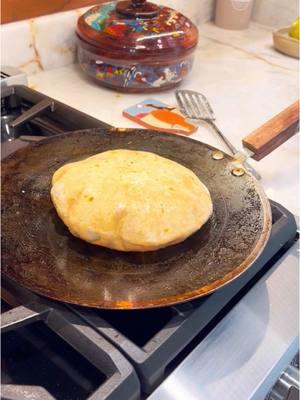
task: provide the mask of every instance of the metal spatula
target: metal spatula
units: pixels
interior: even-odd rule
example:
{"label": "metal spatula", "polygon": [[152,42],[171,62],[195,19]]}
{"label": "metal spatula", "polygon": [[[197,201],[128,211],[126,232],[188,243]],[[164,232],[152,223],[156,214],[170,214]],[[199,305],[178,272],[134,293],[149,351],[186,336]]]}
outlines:
{"label": "metal spatula", "polygon": [[[175,94],[180,110],[184,115],[190,119],[195,120],[201,120],[206,122],[210,124],[215,131],[223,141],[229,149],[233,155],[240,153],[232,144],[223,134],[219,129],[214,122],[215,120],[215,116],[213,111],[206,97],[202,94],[194,91],[188,90],[177,90]],[[244,163],[245,167],[258,179],[262,178],[248,163]]]}

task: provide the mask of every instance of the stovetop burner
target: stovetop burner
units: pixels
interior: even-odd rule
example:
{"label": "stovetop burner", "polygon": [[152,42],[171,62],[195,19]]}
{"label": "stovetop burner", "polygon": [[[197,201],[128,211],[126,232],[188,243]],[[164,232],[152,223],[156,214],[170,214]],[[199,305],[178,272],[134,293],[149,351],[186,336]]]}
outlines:
{"label": "stovetop burner", "polygon": [[[4,277],[2,279],[2,319],[1,323],[2,343],[2,397],[9,399],[32,398],[45,399],[77,399],[132,400],[146,398],[185,358],[276,262],[294,241],[297,229],[293,215],[277,203],[271,201],[273,224],[270,238],[263,252],[254,264],[238,278],[212,294],[190,302],[160,309],[138,310],[98,310],[63,304],[41,298]],[[16,139],[2,143],[2,157],[25,145],[31,140],[28,136],[46,136],[79,129],[108,126],[108,125],[30,89],[24,86],[13,86],[2,92],[1,105],[6,116],[19,123],[20,136]],[[31,110],[31,118],[27,121],[27,110]]]}

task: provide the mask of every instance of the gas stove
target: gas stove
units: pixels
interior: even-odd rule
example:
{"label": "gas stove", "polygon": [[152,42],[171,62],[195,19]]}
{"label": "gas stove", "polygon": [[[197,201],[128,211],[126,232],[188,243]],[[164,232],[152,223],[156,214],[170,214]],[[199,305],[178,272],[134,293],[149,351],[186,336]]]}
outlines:
{"label": "gas stove", "polygon": [[[284,397],[270,397],[284,392],[283,387],[291,392],[297,389],[297,378],[290,385],[280,384],[281,374],[289,367],[289,377],[299,373],[295,356],[298,350],[298,294],[297,283],[298,275],[296,250],[298,246],[297,226],[294,216],[282,206],[271,201],[273,223],[271,237],[261,256],[246,272],[229,284],[210,295],[184,304],[149,310],[100,310],[62,304],[40,297],[6,278],[2,277],[2,319],[1,323],[2,345],[2,397],[12,399],[123,399],[231,399],[241,400],[253,398],[286,399],[288,394]],[[78,129],[108,126],[108,125],[24,86],[11,86],[6,88],[0,102],[6,115],[14,114],[14,128],[21,128],[17,133],[3,134],[2,155],[4,156],[29,143],[47,136]],[[272,348],[264,352],[267,338]],[[227,388],[224,382],[228,383],[232,377],[232,383]],[[284,310],[280,310],[280,304],[284,304]],[[289,286],[283,286],[289,279]]]}
{"label": "gas stove", "polygon": [[109,125],[53,99],[46,96],[25,86],[19,85],[14,85],[3,87],[1,91],[1,138],[2,158],[33,141],[40,140],[46,137],[55,135],[70,131],[93,128],[105,127],[109,127]]}

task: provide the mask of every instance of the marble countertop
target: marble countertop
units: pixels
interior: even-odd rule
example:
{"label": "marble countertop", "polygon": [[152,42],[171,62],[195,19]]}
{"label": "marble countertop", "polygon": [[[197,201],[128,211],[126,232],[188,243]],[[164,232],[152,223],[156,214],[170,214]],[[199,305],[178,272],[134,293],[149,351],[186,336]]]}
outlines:
{"label": "marble countertop", "polygon": [[[180,87],[199,91],[207,96],[215,112],[217,125],[236,147],[240,149],[242,138],[298,99],[298,61],[275,51],[272,46],[272,28],[252,23],[249,29],[242,31],[227,31],[216,27],[211,23],[200,26],[200,41],[193,70]],[[120,127],[138,127],[134,123],[122,116],[122,110],[148,97],[156,98],[171,105],[175,104],[174,90],[150,95],[122,94],[102,88],[83,75],[75,63],[70,66],[59,68],[29,76],[29,86],[56,99],[108,123]],[[262,176],[262,182],[268,197],[282,204],[299,216],[299,133],[260,162],[250,162]],[[200,123],[198,130],[192,137],[227,151],[226,148],[213,131],[204,123]]]}

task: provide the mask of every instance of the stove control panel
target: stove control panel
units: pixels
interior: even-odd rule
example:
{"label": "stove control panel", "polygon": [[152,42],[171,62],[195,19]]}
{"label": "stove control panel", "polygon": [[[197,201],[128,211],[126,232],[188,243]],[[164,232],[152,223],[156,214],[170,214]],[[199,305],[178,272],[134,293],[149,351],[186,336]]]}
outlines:
{"label": "stove control panel", "polygon": [[291,363],[287,368],[281,375],[276,383],[273,387],[269,394],[267,395],[266,400],[299,400],[300,388],[299,353],[294,357]]}

